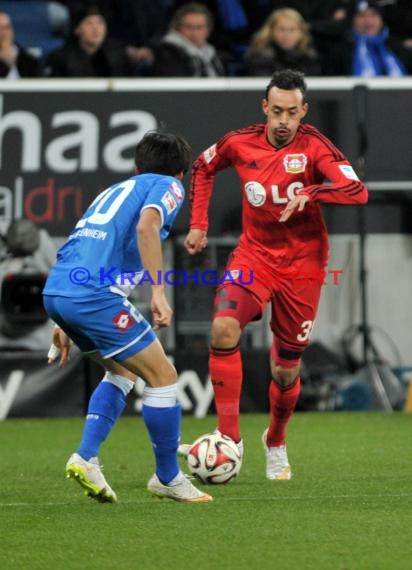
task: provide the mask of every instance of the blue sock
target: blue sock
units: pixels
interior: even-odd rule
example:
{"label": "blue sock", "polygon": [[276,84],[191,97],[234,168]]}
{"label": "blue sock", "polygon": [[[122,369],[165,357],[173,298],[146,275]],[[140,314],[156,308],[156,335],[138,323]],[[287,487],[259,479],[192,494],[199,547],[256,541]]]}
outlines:
{"label": "blue sock", "polygon": [[76,453],[88,461],[91,457],[98,456],[99,448],[110,432],[113,426],[121,414],[126,404],[123,392],[116,386],[109,382],[100,382],[94,391],[90,399],[82,439]]}
{"label": "blue sock", "polygon": [[159,479],[163,484],[167,484],[178,474],[180,470],[177,457],[177,452],[180,436],[181,407],[179,403],[172,407],[154,407],[146,405],[142,405],[142,413],[145,424],[150,436],[156,461],[156,473]]}

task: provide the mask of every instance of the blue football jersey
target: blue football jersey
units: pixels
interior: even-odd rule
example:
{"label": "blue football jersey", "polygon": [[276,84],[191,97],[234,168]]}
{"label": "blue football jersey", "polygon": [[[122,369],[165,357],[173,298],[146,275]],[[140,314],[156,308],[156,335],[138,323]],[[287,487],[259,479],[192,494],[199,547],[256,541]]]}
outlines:
{"label": "blue football jersey", "polygon": [[155,174],[140,174],[112,186],[99,194],[76,225],[65,244],[58,251],[57,260],[50,273],[43,294],[76,297],[112,291],[126,296],[134,286],[138,284],[143,268],[138,249],[136,228],[142,211],[147,208],[154,208],[159,211],[162,222],[160,236],[162,240],[166,239],[184,200],[184,188],[180,181],[170,176]]}

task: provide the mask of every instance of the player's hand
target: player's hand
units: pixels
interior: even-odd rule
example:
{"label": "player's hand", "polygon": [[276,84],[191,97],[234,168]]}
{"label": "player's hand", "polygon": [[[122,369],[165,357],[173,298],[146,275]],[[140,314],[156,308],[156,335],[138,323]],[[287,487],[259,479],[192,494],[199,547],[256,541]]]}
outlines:
{"label": "player's hand", "polygon": [[303,211],[306,205],[310,199],[307,195],[303,194],[296,196],[293,200],[289,202],[285,209],[281,210],[281,215],[278,222],[286,222],[292,215],[296,211],[300,212]]}
{"label": "player's hand", "polygon": [[187,250],[189,254],[194,255],[203,251],[206,247],[208,242],[207,237],[207,233],[205,230],[195,229],[191,229],[185,238],[184,245]]}
{"label": "player's hand", "polygon": [[60,356],[59,367],[62,367],[66,364],[70,357],[70,352],[73,344],[71,340],[63,330],[59,327],[55,326],[52,333],[52,344],[49,351],[48,356],[48,364],[52,363]]}
{"label": "player's hand", "polygon": [[163,290],[159,289],[154,289],[151,304],[151,308],[153,316],[153,320],[154,324],[153,326],[154,330],[169,326],[172,318],[173,312],[166,298]]}

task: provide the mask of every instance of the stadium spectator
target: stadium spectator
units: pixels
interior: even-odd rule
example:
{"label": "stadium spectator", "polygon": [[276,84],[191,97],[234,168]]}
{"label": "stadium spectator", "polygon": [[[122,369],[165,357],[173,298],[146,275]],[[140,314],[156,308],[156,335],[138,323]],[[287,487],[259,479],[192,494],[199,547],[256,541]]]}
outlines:
{"label": "stadium spectator", "polygon": [[110,21],[110,29],[113,35],[127,44],[127,54],[135,66],[135,75],[150,75],[151,67],[154,61],[154,56],[153,51],[150,46],[161,39],[167,28],[165,9],[161,0],[113,0],[113,15]]}
{"label": "stadium spectator", "polygon": [[[394,36],[401,39],[404,46],[411,48],[412,46],[412,5],[410,0],[375,0],[375,3],[380,12],[385,23],[389,30],[391,36]],[[355,12],[359,4],[365,0],[349,0],[349,6],[352,14]]]}
{"label": "stadium spectator", "polygon": [[128,45],[140,47],[149,45],[155,41],[161,39],[168,27],[168,21],[166,21],[166,11],[161,0],[112,0],[112,14],[109,23],[109,29],[112,35],[121,40]]}
{"label": "stadium spectator", "polygon": [[166,31],[168,22],[166,18],[167,10],[162,0],[66,0],[72,15],[87,4],[97,6],[107,22],[109,36],[118,40],[127,46],[127,54],[133,65],[135,75],[147,75],[154,58],[153,53],[149,46],[160,39]]}
{"label": "stadium spectator", "polygon": [[248,0],[256,9],[249,8],[249,21],[252,29],[258,30],[274,10],[288,8],[298,11],[302,16],[309,27],[309,30],[313,38],[315,46],[320,53],[334,38],[341,36],[348,26],[348,0],[305,0]]}
{"label": "stadium spectator", "polygon": [[0,11],[0,78],[7,79],[15,79],[27,77],[36,77],[41,75],[41,69],[39,59],[34,56],[16,42],[15,43],[13,26],[10,17],[6,12]]}
{"label": "stadium spectator", "polygon": [[43,0],[11,0],[4,2],[0,2],[0,10],[7,12],[13,23],[14,32],[15,36],[24,47],[42,63],[49,52],[62,46],[68,30],[68,9],[58,2]]}
{"label": "stadium spectator", "polygon": [[261,29],[256,32],[245,55],[246,74],[253,76],[271,76],[276,70],[287,69],[297,69],[308,75],[321,75],[321,70],[319,57],[313,46],[313,42],[306,23],[300,13],[292,9],[286,8],[273,11]]}
{"label": "stadium spectator", "polygon": [[88,9],[92,7],[97,7],[107,22],[108,22],[113,15],[114,8],[114,4],[115,0],[59,0],[59,4],[66,6],[69,13],[70,20],[73,16],[75,14],[82,10]]}
{"label": "stadium spectator", "polygon": [[[244,53],[253,31],[250,24],[250,18],[260,8],[256,4],[256,0],[206,0],[199,2],[206,6],[210,11],[213,17],[214,25],[208,40],[216,49],[218,54],[226,69],[228,75],[240,75],[244,73],[243,66],[243,57]],[[188,0],[176,0],[173,5],[176,8],[188,3]]]}
{"label": "stadium spectator", "polygon": [[70,38],[65,42],[64,46],[50,53],[46,60],[45,67],[45,75],[52,77],[121,77],[133,75],[133,68],[127,54],[125,44],[108,37],[106,21],[98,6],[89,6],[73,13],[71,19],[73,32]]}
{"label": "stadium spectator", "polygon": [[[216,291],[212,328],[209,366],[218,417],[218,430],[238,442],[241,454],[243,450],[239,421],[239,406],[242,382],[242,365],[239,343],[244,328],[249,322],[260,319],[267,303],[271,301],[273,341],[270,356],[272,379],[269,390],[270,414],[269,428],[262,433],[266,452],[266,477],[271,480],[287,480],[292,477],[286,449],[286,430],[300,393],[300,364],[303,351],[307,346],[316,315],[328,253],[328,237],[320,206],[325,203],[358,204],[367,202],[367,190],[341,151],[312,125],[300,123],[307,113],[306,88],[302,73],[292,70],[275,72],[267,87],[262,107],[267,119],[266,124],[256,124],[228,133],[201,154],[195,161],[192,174],[190,230],[184,242],[189,254],[199,253],[207,246],[208,208],[213,189],[215,174],[229,167],[235,169],[241,181],[243,197],[243,230],[238,245],[229,257],[225,275],[231,275]],[[179,452],[187,455],[189,445],[181,444]],[[316,279],[307,279],[308,275],[317,275]]]}
{"label": "stadium spectator", "polygon": [[224,66],[217,54],[215,47],[207,41],[213,26],[213,18],[208,8],[199,3],[190,3],[182,6],[173,14],[169,32],[154,47],[155,58],[152,70],[152,75],[166,77],[208,77],[225,76]]}
{"label": "stadium spectator", "polygon": [[380,7],[375,1],[361,1],[356,7],[352,19],[352,25],[348,34],[339,42],[335,42],[324,58],[324,75],[350,75],[362,77],[387,76],[404,76],[412,73],[412,51],[407,49],[403,44],[401,39],[391,35],[384,21]]}
{"label": "stadium spectator", "polygon": [[[180,470],[177,455],[180,427],[181,408],[177,401],[177,376],[151,326],[139,311],[126,299],[145,269],[153,277],[163,273],[161,241],[167,238],[172,224],[183,202],[184,189],[180,181],[190,166],[191,152],[189,145],[180,137],[166,133],[148,132],[137,145],[135,153],[135,176],[112,186],[95,199],[58,253],[57,260],[50,273],[44,291],[44,305],[49,315],[62,329],[56,328],[53,336],[54,346],[61,349],[60,365],[67,361],[71,338],[79,348],[104,368],[106,374],[91,396],[80,446],[67,462],[66,473],[82,485],[93,499],[103,502],[116,502],[116,495],[101,472],[98,460],[99,449],[124,409],[126,397],[138,375],[146,382],[143,395],[142,415],[150,436],[156,461],[156,472],[148,482],[148,490],[155,495],[188,502],[212,500],[210,496],[196,489]],[[152,287],[152,309],[155,328],[169,326],[173,313],[165,296],[163,285],[155,281]],[[89,275],[91,279],[79,280],[79,266]],[[110,278],[101,277],[101,271],[109,271]]]}

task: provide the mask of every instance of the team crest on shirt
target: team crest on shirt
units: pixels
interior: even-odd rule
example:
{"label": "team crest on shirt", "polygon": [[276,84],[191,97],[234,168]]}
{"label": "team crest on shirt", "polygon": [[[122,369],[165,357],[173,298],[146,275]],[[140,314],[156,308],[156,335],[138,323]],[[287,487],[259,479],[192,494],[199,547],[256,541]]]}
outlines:
{"label": "team crest on shirt", "polygon": [[173,182],[170,187],[173,192],[173,193],[179,202],[183,199],[183,193],[181,188],[177,182]]}
{"label": "team crest on shirt", "polygon": [[174,197],[170,191],[167,191],[161,199],[162,204],[164,205],[168,214],[169,214],[174,211],[177,207],[177,205],[176,201]]}
{"label": "team crest on shirt", "polygon": [[304,172],[307,164],[307,158],[305,154],[289,154],[284,157],[283,161],[286,173],[292,173],[292,174]]}
{"label": "team crest on shirt", "polygon": [[213,160],[216,155],[216,144],[213,145],[204,151],[203,155],[206,162],[209,163]]}

